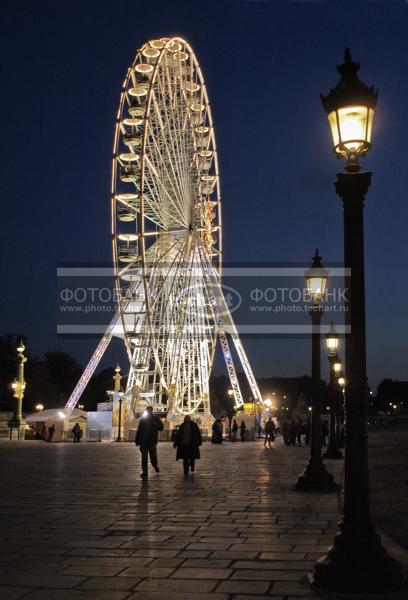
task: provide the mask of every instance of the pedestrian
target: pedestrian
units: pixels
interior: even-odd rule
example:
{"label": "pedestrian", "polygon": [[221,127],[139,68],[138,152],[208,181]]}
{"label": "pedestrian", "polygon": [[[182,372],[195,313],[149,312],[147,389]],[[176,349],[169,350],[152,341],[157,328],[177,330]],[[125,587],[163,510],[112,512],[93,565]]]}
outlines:
{"label": "pedestrian", "polygon": [[47,429],[45,425],[44,423],[40,431],[40,440],[45,442],[47,439]]}
{"label": "pedestrian", "polygon": [[142,470],[140,477],[144,479],[148,478],[148,459],[150,456],[150,461],[157,474],[160,470],[158,464],[157,452],[158,432],[163,430],[163,423],[159,418],[153,415],[153,407],[147,407],[143,418],[140,420],[135,440],[136,446],[139,446],[142,458]]}
{"label": "pedestrian", "polygon": [[304,439],[305,445],[309,445],[310,441],[311,433],[311,420],[310,416],[309,416],[306,422],[305,427],[305,441]]}
{"label": "pedestrian", "polygon": [[302,446],[302,442],[301,440],[303,425],[301,418],[297,419],[295,426],[296,426],[296,438],[298,446]]}
{"label": "pedestrian", "polygon": [[282,435],[284,442],[286,446],[289,446],[289,421],[286,419],[285,418],[282,422],[281,428],[282,430]]}
{"label": "pedestrian", "polygon": [[232,427],[232,440],[233,442],[237,441],[237,436],[238,428],[239,428],[237,423],[235,419],[234,419]]}
{"label": "pedestrian", "polygon": [[202,444],[202,437],[198,425],[192,421],[190,415],[186,415],[182,424],[178,429],[175,436],[173,447],[177,448],[176,457],[176,461],[182,458],[183,462],[184,475],[188,476],[190,468],[192,473],[195,471],[195,460],[200,459],[200,452],[199,448]]}
{"label": "pedestrian", "polygon": [[241,442],[245,442],[246,428],[247,430],[246,425],[244,421],[242,421],[240,427],[240,432]]}
{"label": "pedestrian", "polygon": [[321,442],[322,446],[326,446],[327,444],[328,429],[328,425],[327,421],[323,420],[322,419],[321,426]]}
{"label": "pedestrian", "polygon": [[265,424],[265,437],[264,444],[265,448],[268,442],[269,446],[270,448],[271,446],[271,442],[274,442],[276,433],[276,429],[275,424],[270,416],[269,419]]}
{"label": "pedestrian", "polygon": [[79,443],[81,440],[82,435],[82,431],[80,426],[79,423],[76,423],[72,430],[73,435],[73,439],[74,443]]}
{"label": "pedestrian", "polygon": [[212,427],[212,433],[211,442],[214,444],[222,444],[222,423],[221,419],[216,419],[213,424]]}
{"label": "pedestrian", "polygon": [[218,443],[222,444],[223,442],[223,433],[224,425],[222,419],[218,419]]}
{"label": "pedestrian", "polygon": [[49,443],[53,443],[53,439],[55,432],[55,425],[53,424],[49,427],[48,432],[47,442]]}
{"label": "pedestrian", "polygon": [[288,423],[288,446],[296,446],[296,425],[295,420],[291,419]]}

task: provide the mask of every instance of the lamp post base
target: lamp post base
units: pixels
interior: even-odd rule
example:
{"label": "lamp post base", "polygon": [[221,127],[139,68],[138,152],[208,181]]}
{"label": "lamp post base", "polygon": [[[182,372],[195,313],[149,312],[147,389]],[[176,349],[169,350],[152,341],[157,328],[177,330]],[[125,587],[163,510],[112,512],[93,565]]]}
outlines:
{"label": "lamp post base", "polygon": [[325,453],[322,455],[324,459],[329,459],[334,460],[343,459],[343,454],[339,448],[335,445],[331,445],[329,444]]}
{"label": "lamp post base", "polygon": [[379,535],[372,529],[369,534],[362,537],[358,535],[348,536],[342,532],[336,536],[334,545],[330,548],[329,552],[317,561],[310,579],[311,585],[321,588],[340,592],[371,593],[391,592],[400,589],[405,583],[399,563],[388,555],[382,545]]}
{"label": "lamp post base", "polygon": [[338,490],[338,486],[333,477],[326,469],[322,462],[318,466],[313,465],[309,462],[304,471],[298,478],[294,488],[298,491],[318,492],[330,493]]}

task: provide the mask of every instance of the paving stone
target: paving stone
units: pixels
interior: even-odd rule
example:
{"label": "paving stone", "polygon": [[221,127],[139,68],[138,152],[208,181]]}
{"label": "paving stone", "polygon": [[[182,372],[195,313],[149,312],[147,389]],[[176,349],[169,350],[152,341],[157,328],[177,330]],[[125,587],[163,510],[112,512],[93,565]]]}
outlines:
{"label": "paving stone", "polygon": [[251,551],[243,550],[241,551],[235,550],[233,551],[216,551],[211,553],[211,558],[217,559],[236,560],[251,560],[256,558],[258,554],[256,551]]}
{"label": "paving stone", "polygon": [[173,572],[175,568],[167,568],[159,567],[155,568],[145,567],[128,567],[120,572],[119,577],[128,577],[164,579],[168,578]]}
{"label": "paving stone", "polygon": [[109,590],[114,590],[118,591],[127,590],[132,590],[142,579],[127,577],[123,578],[117,577],[111,577],[99,576],[97,577],[92,577],[88,579],[79,586],[79,589],[84,590],[100,590],[104,591]]}
{"label": "paving stone", "polygon": [[84,581],[85,577],[62,575],[54,575],[50,576],[38,574],[31,574],[23,572],[10,572],[0,578],[0,585],[11,586],[15,585],[18,586],[24,586],[37,588],[37,587],[61,589],[66,588],[71,588],[75,587]]}
{"label": "paving stone", "polygon": [[261,560],[258,561],[238,561],[234,562],[233,567],[235,569],[251,569],[255,570],[259,569],[268,570],[276,570],[280,569],[284,570],[287,569],[304,570],[306,564],[306,568],[313,566],[313,563],[306,563],[306,561],[287,561],[273,560],[271,561]]}
{"label": "paving stone", "polygon": [[87,565],[76,565],[70,566],[65,569],[60,573],[63,575],[76,575],[88,577],[93,576],[114,576],[124,569],[124,566],[95,565],[89,564]]}
{"label": "paving stone", "polygon": [[308,597],[315,596],[316,592],[313,590],[306,584],[290,582],[281,582],[277,581],[279,582],[274,582],[272,589],[273,594],[279,594],[287,596],[303,596]]}
{"label": "paving stone", "polygon": [[218,582],[213,580],[201,580],[195,579],[194,581],[188,582],[184,580],[168,579],[146,579],[136,586],[135,591],[139,592],[150,591],[158,591],[167,593],[168,597],[176,592],[186,593],[186,589],[193,589],[195,594],[205,592],[212,592],[216,586]]}
{"label": "paving stone", "polygon": [[252,570],[238,569],[233,572],[231,579],[237,579],[244,580],[257,579],[272,581],[300,581],[304,576],[304,571],[292,571],[264,570],[260,569]]}
{"label": "paving stone", "polygon": [[[185,550],[176,555],[178,558],[183,559],[192,559],[196,558],[198,559],[202,558],[206,558],[211,554],[210,551],[196,550],[197,551],[191,550]],[[225,558],[223,557],[219,557],[215,556],[214,558]],[[217,552],[216,552],[211,555],[217,554]]]}
{"label": "paving stone", "polygon": [[125,600],[130,594],[126,591],[110,591],[73,590],[49,589],[47,590],[37,590],[23,597],[24,599],[33,600],[47,600],[51,599],[60,600]]}
{"label": "paving stone", "polygon": [[[238,594],[233,596],[233,600],[265,600],[266,596],[265,595],[259,596],[261,595],[254,595]],[[283,596],[277,597],[279,596],[267,596],[267,598],[273,598],[273,600],[286,600]]]}
{"label": "paving stone", "polygon": [[64,567],[80,565],[81,566],[90,565],[116,567],[145,566],[155,560],[151,557],[105,557],[95,556],[87,557],[80,556],[76,557],[71,557],[65,560],[63,564]]}
{"label": "paving stone", "polygon": [[228,578],[232,571],[231,569],[219,568],[187,568],[181,567],[172,574],[172,578],[181,579],[224,579]]}
{"label": "paving stone", "polygon": [[230,580],[221,582],[216,589],[216,593],[239,594],[245,593],[252,594],[261,594],[266,593],[269,587],[269,582],[257,581],[253,580],[241,581],[234,581]]}
{"label": "paving stone", "polygon": [[140,549],[136,551],[131,554],[132,557],[149,557],[154,558],[167,557],[171,558],[179,555],[178,551],[173,549],[161,548],[146,548],[144,549]]}
{"label": "paving stone", "polygon": [[[166,592],[152,592],[145,591],[141,592],[134,592],[127,600],[228,600],[229,598],[228,594],[206,593],[200,593],[194,592],[194,596],[190,593],[178,593],[172,592],[171,596]],[[262,598],[265,600],[265,597]]]}
{"label": "paving stone", "polygon": [[222,568],[220,569],[227,568],[230,564],[232,560],[222,559],[206,558],[208,559],[188,559],[183,562],[183,568]]}

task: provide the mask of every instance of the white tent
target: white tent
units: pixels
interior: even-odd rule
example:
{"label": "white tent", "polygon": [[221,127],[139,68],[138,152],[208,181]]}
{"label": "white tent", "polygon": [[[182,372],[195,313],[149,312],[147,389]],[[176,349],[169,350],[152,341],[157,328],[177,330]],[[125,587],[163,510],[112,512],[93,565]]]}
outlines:
{"label": "white tent", "polygon": [[[64,409],[56,409],[49,409],[41,411],[38,411],[27,416],[24,420],[28,423],[45,422],[51,420],[59,420],[63,421],[68,418]],[[71,413],[69,417],[69,421],[76,419],[80,417],[87,418],[87,414],[84,410],[74,409]]]}

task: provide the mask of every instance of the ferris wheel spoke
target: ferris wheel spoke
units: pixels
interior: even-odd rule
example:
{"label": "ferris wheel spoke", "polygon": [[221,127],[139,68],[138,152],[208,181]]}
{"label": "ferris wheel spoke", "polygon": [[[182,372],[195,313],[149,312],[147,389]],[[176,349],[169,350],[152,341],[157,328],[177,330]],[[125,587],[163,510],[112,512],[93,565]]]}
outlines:
{"label": "ferris wheel spoke", "polygon": [[[168,110],[164,110],[164,116],[165,124],[163,118],[160,112],[158,100],[153,92],[152,97],[153,104],[157,118],[162,130],[160,141],[164,147],[165,157],[158,146],[158,140],[155,144],[155,148],[158,154],[158,164],[163,165],[167,163],[170,165],[174,182],[177,187],[177,192],[174,197],[180,205],[180,209],[183,213],[183,198],[185,198],[186,165],[182,162],[185,160],[185,156],[180,156],[179,141],[180,133],[177,126],[174,122],[170,123]],[[176,112],[174,110],[170,112],[173,119]],[[167,171],[167,176],[171,175]],[[153,125],[149,123],[150,128]]]}
{"label": "ferris wheel spoke", "polygon": [[[162,172],[159,171],[151,161],[149,157],[146,156],[146,165],[150,174],[150,180],[154,180],[158,191],[158,196],[160,200],[161,211],[163,221],[166,211],[168,215],[172,215],[174,223],[186,228],[186,224],[184,215],[178,203],[174,202],[172,195],[169,192],[167,188],[168,183]],[[171,214],[171,208],[174,208],[176,215]],[[168,205],[168,210],[163,208]],[[172,228],[167,226],[166,229]]]}
{"label": "ferris wheel spoke", "polygon": [[[186,150],[187,141],[190,137],[186,135],[185,127],[181,127],[181,120],[180,115],[183,113],[186,119],[188,115],[188,109],[185,101],[179,103],[169,109],[164,111],[165,124],[163,124],[163,131],[166,133],[162,137],[166,145],[167,153],[172,155],[173,162],[177,165],[177,171],[180,183],[183,193],[180,197],[187,198],[186,193],[186,184],[188,177],[189,162],[191,162],[191,151],[190,158]],[[159,86],[158,98],[154,93],[153,97],[156,109],[156,114],[158,111],[158,104],[164,98],[159,94],[163,91],[163,86]],[[159,112],[161,122],[164,122]]]}

